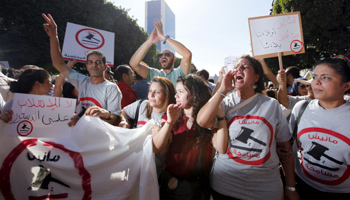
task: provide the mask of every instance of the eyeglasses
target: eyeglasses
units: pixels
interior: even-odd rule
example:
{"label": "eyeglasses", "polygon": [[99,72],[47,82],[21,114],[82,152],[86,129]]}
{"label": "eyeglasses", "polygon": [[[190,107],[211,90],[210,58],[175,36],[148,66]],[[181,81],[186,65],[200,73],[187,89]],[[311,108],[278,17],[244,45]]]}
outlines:
{"label": "eyeglasses", "polygon": [[304,89],[309,87],[309,85],[300,85],[300,87],[299,85],[300,89]]}
{"label": "eyeglasses", "polygon": [[166,57],[170,57],[171,53],[167,53],[169,52],[166,53],[162,54],[164,53],[158,54],[158,58],[164,57],[162,56],[165,55]]}

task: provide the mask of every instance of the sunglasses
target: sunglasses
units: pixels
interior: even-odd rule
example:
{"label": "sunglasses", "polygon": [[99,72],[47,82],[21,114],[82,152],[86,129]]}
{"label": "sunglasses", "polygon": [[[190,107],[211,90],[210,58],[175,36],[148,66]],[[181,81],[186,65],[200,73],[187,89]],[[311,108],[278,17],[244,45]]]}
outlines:
{"label": "sunglasses", "polygon": [[300,89],[304,89],[309,87],[309,85],[300,85],[300,87],[299,85]]}
{"label": "sunglasses", "polygon": [[165,55],[166,57],[170,57],[171,53],[167,53],[169,52],[166,53],[162,54],[164,53],[158,54],[158,58],[164,57],[162,56]]}

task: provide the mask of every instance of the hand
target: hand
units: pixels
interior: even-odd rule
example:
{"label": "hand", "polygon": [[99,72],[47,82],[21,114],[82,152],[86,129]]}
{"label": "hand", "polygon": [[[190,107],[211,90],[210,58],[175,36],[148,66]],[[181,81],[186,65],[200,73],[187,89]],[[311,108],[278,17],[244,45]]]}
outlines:
{"label": "hand", "polygon": [[78,62],[76,59],[72,59],[74,60],[70,60],[67,62],[67,66],[71,68]]}
{"label": "hand", "polygon": [[158,134],[158,133],[161,129],[162,128],[156,125],[154,125],[153,127],[152,125],[151,131],[152,129],[152,134],[153,136]]}
{"label": "hand", "polygon": [[8,110],[0,115],[0,119],[6,123],[10,122],[11,120],[12,122],[13,111],[10,109]]}
{"label": "hand", "polygon": [[90,115],[94,117],[101,117],[106,119],[110,117],[111,114],[106,110],[97,106],[91,106],[93,107],[89,107],[85,112],[85,115]]}
{"label": "hand", "polygon": [[286,75],[285,70],[279,70],[276,78],[279,84],[281,85],[285,85],[286,83]]}
{"label": "hand", "polygon": [[130,125],[127,121],[123,120],[119,123],[119,127],[128,128],[130,128]]}
{"label": "hand", "polygon": [[47,17],[43,12],[42,14],[43,18],[48,22],[43,24],[45,32],[46,32],[49,37],[56,37],[57,35],[57,26],[54,20],[50,14],[49,13]]}
{"label": "hand", "polygon": [[174,124],[175,124],[179,117],[181,113],[181,104],[170,104],[167,109],[167,119],[169,123]]}
{"label": "hand", "polygon": [[77,115],[74,115],[71,119],[71,120],[68,124],[69,127],[75,126],[79,119]]}
{"label": "hand", "polygon": [[163,27],[162,22],[157,19],[156,18],[153,22],[154,25],[158,35],[162,40],[164,40],[166,36],[165,35],[163,31]]}
{"label": "hand", "polygon": [[225,74],[225,75],[223,79],[223,84],[222,82],[220,89],[219,87],[219,91],[225,94],[226,94],[230,91],[231,91],[235,88],[233,84],[234,79],[234,75],[238,72],[235,70],[231,70],[229,71]]}

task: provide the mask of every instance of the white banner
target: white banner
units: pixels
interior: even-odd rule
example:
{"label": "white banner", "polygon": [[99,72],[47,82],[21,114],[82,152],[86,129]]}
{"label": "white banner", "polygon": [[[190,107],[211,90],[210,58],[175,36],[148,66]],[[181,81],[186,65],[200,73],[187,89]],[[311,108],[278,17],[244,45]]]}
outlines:
{"label": "white banner", "polygon": [[68,22],[67,25],[63,44],[62,53],[63,58],[67,60],[71,60],[75,59],[80,62],[86,63],[87,55],[89,51],[94,50],[98,50],[104,53],[106,57],[106,63],[109,66],[114,66],[114,53],[115,33],[93,28],[80,25]]}
{"label": "white banner", "polygon": [[[49,139],[37,138],[15,137],[5,135],[5,129],[0,129],[0,167],[0,199],[159,199],[158,183],[153,151],[152,150],[152,136],[151,129],[153,120],[139,129],[126,129],[113,126],[97,118],[84,115],[72,129],[72,138],[55,138]],[[1,128],[5,124],[0,120]]]}
{"label": "white banner", "polygon": [[7,67],[5,68],[10,69],[10,65],[9,65],[8,61],[0,61],[0,67]]}
{"label": "white banner", "polygon": [[74,116],[74,112],[76,103],[76,99],[66,98],[53,97],[44,95],[33,95],[16,93],[12,105],[13,114],[12,121],[8,124],[7,133],[9,135],[17,136],[34,137],[52,138],[63,137],[70,137],[71,129],[68,125],[70,119]]}

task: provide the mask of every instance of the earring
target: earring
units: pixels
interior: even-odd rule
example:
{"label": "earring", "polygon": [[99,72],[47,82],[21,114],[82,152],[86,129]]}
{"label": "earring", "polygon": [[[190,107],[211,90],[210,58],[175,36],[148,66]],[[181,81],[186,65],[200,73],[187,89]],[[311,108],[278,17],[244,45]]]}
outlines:
{"label": "earring", "polygon": [[255,84],[250,86],[255,90],[257,87],[257,85]]}

